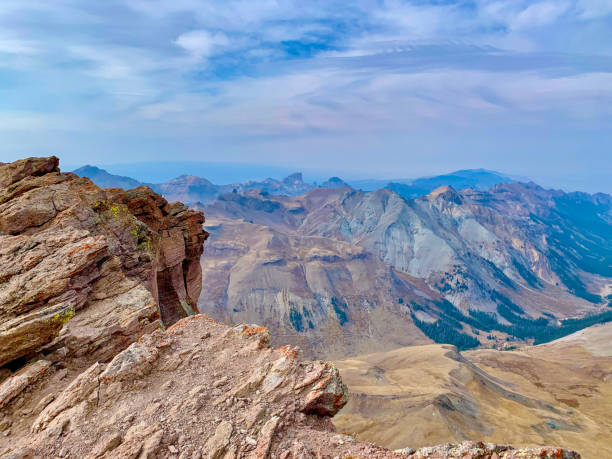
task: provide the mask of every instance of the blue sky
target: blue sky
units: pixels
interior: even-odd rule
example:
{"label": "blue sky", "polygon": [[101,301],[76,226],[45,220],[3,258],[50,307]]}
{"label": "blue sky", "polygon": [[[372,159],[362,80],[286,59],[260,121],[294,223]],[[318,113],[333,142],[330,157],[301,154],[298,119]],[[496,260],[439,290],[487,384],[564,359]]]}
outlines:
{"label": "blue sky", "polygon": [[132,163],[143,161],[202,161],[271,164],[288,169],[323,170],[347,177],[410,177],[465,168],[483,167],[528,176],[546,185],[612,193],[612,0],[541,0],[407,1],[191,0],[32,0],[0,2],[0,161],[31,155],[57,154],[68,165]]}

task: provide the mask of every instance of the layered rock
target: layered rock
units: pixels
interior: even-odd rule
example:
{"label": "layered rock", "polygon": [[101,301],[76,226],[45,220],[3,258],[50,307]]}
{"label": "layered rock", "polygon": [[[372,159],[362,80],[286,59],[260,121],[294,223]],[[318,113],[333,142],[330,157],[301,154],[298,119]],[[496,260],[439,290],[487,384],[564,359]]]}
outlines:
{"label": "layered rock", "polygon": [[201,290],[201,272],[199,260],[207,234],[202,229],[203,215],[177,203],[172,204],[145,187],[125,191],[118,189],[100,189],[88,179],[59,171],[57,157],[31,158],[0,166],[0,366],[11,364],[15,369],[29,359],[44,356],[54,360],[68,356],[86,356],[90,359],[109,359],[144,333],[156,330],[163,323],[169,325],[197,310],[196,304]]}
{"label": "layered rock", "polygon": [[0,437],[3,457],[156,458],[324,458],[339,457],[372,458],[440,458],[444,457],[497,458],[578,458],[578,454],[553,448],[517,450],[507,447],[476,443],[392,452],[335,432],[329,420],[347,401],[347,391],[334,366],[324,362],[304,362],[299,360],[297,350],[289,347],[270,349],[268,331],[261,327],[243,325],[228,327],[201,315],[183,319],[165,331],[158,330],[141,338],[106,364],[96,362],[75,378],[68,387],[51,398],[37,392],[24,395],[19,414],[13,410],[8,435]]}

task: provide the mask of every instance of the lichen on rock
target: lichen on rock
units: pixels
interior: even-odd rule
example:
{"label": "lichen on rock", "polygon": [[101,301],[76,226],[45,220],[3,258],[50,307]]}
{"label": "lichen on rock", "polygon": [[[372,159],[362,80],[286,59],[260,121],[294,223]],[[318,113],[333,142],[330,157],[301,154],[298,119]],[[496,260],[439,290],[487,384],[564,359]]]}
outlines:
{"label": "lichen on rock", "polygon": [[[47,352],[65,346],[71,353],[82,356],[100,351],[102,358],[110,358],[141,335],[158,327],[161,321],[168,326],[198,309],[196,305],[201,288],[199,260],[207,233],[202,229],[203,215],[178,204],[170,204],[146,187],[125,191],[117,189],[100,189],[87,179],[59,171],[57,157],[31,158],[0,166],[0,366],[33,353]],[[128,296],[137,301],[126,301]]]}

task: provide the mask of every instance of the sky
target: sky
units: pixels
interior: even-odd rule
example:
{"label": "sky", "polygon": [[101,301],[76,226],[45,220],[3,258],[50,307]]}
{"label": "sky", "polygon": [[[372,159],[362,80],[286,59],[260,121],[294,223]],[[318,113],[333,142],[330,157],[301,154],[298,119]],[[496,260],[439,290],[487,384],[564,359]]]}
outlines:
{"label": "sky", "polygon": [[142,162],[194,161],[251,164],[293,170],[322,171],[348,178],[403,178],[481,167],[532,178],[545,186],[612,193],[612,0],[474,0],[470,1],[320,0],[29,0],[0,2],[0,162],[27,156],[57,154],[65,166],[136,164]]}

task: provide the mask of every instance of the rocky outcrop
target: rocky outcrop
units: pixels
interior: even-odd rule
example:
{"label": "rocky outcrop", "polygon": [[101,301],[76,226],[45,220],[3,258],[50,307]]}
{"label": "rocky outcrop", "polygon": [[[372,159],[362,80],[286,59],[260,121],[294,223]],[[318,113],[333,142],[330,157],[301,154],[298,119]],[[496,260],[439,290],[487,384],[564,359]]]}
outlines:
{"label": "rocky outcrop", "polygon": [[518,459],[529,458],[552,459],[574,459],[580,457],[577,453],[553,447],[541,447],[533,448],[515,449],[509,446],[504,446],[487,443],[467,441],[457,445],[453,444],[447,444],[438,446],[422,448],[416,451],[408,448],[408,449],[397,451],[416,459],[440,459],[453,458],[486,459]]}
{"label": "rocky outcrop", "polygon": [[270,349],[267,331],[261,327],[241,325],[232,328],[215,322],[202,314],[179,320],[166,331],[157,330],[145,336],[117,355],[107,364],[97,362],[86,369],[52,399],[40,401],[41,394],[31,393],[24,397],[18,412],[13,411],[8,417],[12,423],[0,438],[2,457],[164,458],[311,458],[328,457],[383,458],[440,458],[444,457],[497,458],[577,458],[576,453],[550,448],[521,450],[477,443],[392,452],[335,432],[329,420],[347,401],[347,391],[334,366],[324,362],[300,362],[297,350],[289,347]]}
{"label": "rocky outcrop", "polygon": [[27,159],[0,166],[0,365],[22,366],[27,359],[44,357],[52,361],[73,356],[104,360],[113,356],[143,334],[160,327],[160,318],[167,326],[198,310],[196,305],[202,285],[199,260],[207,234],[202,229],[203,215],[177,203],[171,204],[145,186],[127,191],[117,189],[100,189],[88,179],[59,171],[57,157]]}

